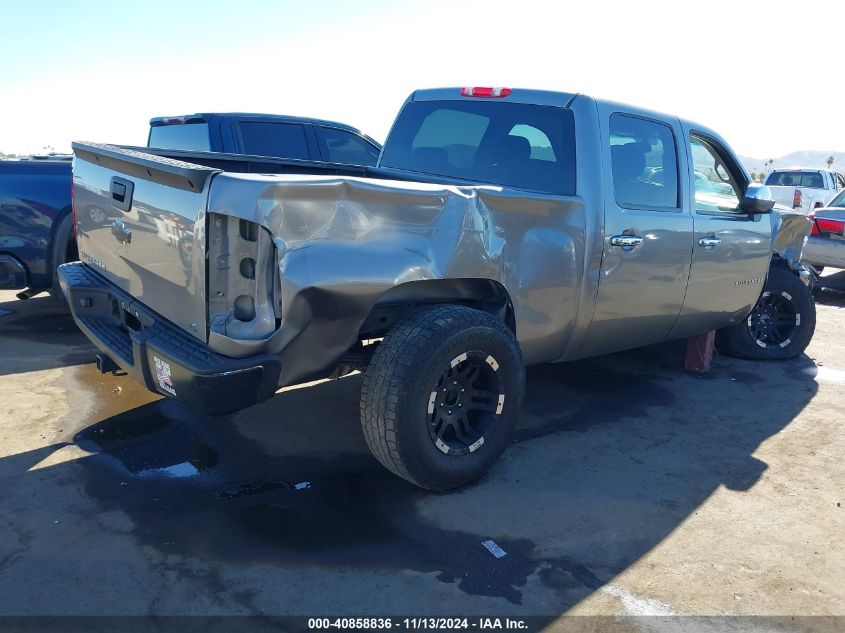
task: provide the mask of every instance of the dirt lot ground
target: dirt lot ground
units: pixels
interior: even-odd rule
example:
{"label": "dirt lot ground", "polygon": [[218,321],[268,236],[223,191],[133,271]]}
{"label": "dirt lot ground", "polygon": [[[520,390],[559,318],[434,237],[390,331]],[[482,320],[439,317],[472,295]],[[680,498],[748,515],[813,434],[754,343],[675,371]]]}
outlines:
{"label": "dirt lot ground", "polygon": [[[368,454],[358,423],[359,376],[286,391],[270,401],[233,416],[212,419],[146,392],[130,379],[97,374],[92,349],[67,314],[44,297],[22,302],[2,291],[0,303],[0,614],[437,614],[659,614],[845,615],[845,295],[825,291],[819,306],[817,332],[806,356],[784,363],[753,363],[718,357],[712,374],[700,378],[683,372],[683,343],[663,345],[571,364],[530,368],[526,411],[515,444],[484,481],[450,494],[428,494],[390,475]],[[480,543],[491,538],[508,554],[497,560]]]}

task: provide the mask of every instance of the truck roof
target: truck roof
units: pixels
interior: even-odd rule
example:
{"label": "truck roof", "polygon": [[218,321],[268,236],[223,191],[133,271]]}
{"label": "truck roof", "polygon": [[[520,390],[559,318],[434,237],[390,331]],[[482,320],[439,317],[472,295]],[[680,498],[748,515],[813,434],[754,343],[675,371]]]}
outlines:
{"label": "truck roof", "polygon": [[769,173],[784,172],[813,172],[817,173],[820,172],[837,173],[832,170],[821,168],[794,167],[793,167],[789,167],[785,168],[778,168],[774,169]]}
{"label": "truck roof", "polygon": [[[575,97],[581,93],[573,93],[519,88],[509,89],[508,94],[501,97],[493,97],[493,100],[504,98],[509,102],[513,102],[537,105],[544,105],[562,107],[567,107]],[[465,89],[460,87],[445,87],[443,88],[423,89],[415,91],[409,98],[410,101],[425,101],[454,100],[462,95],[461,91]]]}
{"label": "truck roof", "polygon": [[[507,90],[506,95],[496,96],[489,95],[490,101],[497,101],[501,99],[508,102],[569,108],[576,99],[587,99],[598,104],[603,104],[630,112],[648,116],[654,116],[660,119],[677,119],[692,128],[698,129],[722,140],[712,129],[674,114],[656,111],[607,99],[600,99],[578,92],[571,92],[540,90],[520,88],[497,88],[496,90]],[[473,90],[473,88],[451,87],[418,90],[411,94],[407,101],[422,101],[455,100],[461,98],[463,90]]]}

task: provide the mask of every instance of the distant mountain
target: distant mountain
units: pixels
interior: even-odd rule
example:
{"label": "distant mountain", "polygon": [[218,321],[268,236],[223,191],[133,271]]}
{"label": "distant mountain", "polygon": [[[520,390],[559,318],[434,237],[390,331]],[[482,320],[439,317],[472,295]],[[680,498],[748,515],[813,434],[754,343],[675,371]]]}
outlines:
{"label": "distant mountain", "polygon": [[[773,162],[768,170],[794,167],[817,168],[827,168],[827,158],[833,155],[834,161],[831,168],[836,171],[845,172],[845,152],[817,151],[796,151],[781,157],[772,158]],[[762,159],[740,156],[741,161],[750,172],[761,172],[765,170],[767,158]]]}

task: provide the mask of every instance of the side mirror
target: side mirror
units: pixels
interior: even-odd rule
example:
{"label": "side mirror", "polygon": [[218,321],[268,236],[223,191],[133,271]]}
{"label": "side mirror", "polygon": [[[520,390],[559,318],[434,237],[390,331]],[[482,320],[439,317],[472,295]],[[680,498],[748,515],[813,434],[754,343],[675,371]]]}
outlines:
{"label": "side mirror", "polygon": [[770,213],[774,206],[775,202],[770,190],[767,186],[756,183],[752,183],[748,185],[743,197],[740,208],[750,214],[765,214]]}

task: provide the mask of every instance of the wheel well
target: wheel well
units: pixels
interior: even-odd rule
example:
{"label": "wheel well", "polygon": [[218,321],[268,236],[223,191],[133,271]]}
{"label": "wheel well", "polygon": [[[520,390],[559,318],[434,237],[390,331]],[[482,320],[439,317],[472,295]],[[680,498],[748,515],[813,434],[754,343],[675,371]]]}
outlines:
{"label": "wheel well", "polygon": [[[52,225],[50,241],[51,245],[50,258],[50,262],[51,270],[54,270],[58,264],[53,259],[57,251],[55,241],[58,237],[58,232],[60,224],[67,218],[72,217],[72,211],[71,207],[65,207],[61,212]],[[72,226],[67,243],[61,247],[64,258],[64,262],[79,260],[78,249],[75,235]]]}
{"label": "wheel well", "polygon": [[404,283],[392,288],[383,294],[365,319],[360,329],[361,339],[382,337],[397,321],[421,307],[436,304],[456,304],[471,307],[495,315],[515,333],[515,322],[513,305],[508,292],[500,283],[490,279],[468,278],[424,280]]}

